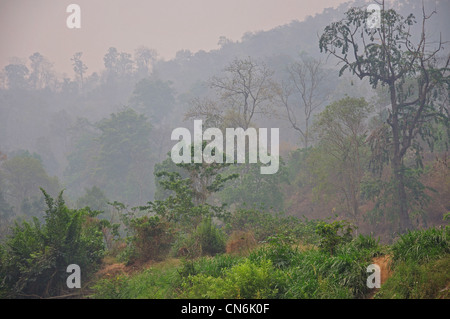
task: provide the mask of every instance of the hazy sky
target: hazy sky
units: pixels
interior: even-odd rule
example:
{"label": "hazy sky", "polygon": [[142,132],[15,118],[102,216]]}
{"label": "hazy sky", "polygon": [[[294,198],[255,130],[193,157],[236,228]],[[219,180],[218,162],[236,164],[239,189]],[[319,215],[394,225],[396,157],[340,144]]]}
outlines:
{"label": "hazy sky", "polygon": [[[143,45],[157,50],[160,56],[165,59],[173,58],[178,50],[187,49],[192,51],[216,49],[219,36],[225,36],[234,41],[239,40],[246,31],[268,30],[295,20],[303,20],[306,16],[322,12],[324,8],[336,6],[347,0],[315,0],[311,1],[297,0],[68,0],[0,0],[0,68],[11,62],[11,58],[17,57],[28,63],[28,57],[35,52],[39,52],[53,62],[55,70],[73,75],[70,59],[75,52],[83,51],[83,60],[88,66],[88,74],[103,68],[103,57],[109,47],[114,46],[120,51],[133,53],[136,48]],[[66,19],[70,14],[65,11],[70,3],[78,4],[81,8],[81,29],[69,29],[66,25]]]}

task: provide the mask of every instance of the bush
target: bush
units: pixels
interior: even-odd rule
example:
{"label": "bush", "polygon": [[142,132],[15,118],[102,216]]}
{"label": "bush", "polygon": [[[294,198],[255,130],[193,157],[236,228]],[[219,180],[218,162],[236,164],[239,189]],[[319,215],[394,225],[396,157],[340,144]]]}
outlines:
{"label": "bush", "polygon": [[233,231],[253,231],[256,241],[263,241],[268,237],[276,234],[277,226],[277,218],[271,214],[272,213],[256,210],[245,209],[240,209],[235,212],[232,216],[229,224],[229,228]]}
{"label": "bush", "polygon": [[352,239],[352,234],[355,227],[347,221],[335,221],[331,223],[327,223],[321,220],[316,227],[316,232],[320,237],[320,241],[319,246],[333,254],[337,247],[338,246],[344,243],[350,242]]}
{"label": "bush", "polygon": [[294,241],[293,237],[282,233],[275,236],[269,237],[266,245],[255,251],[250,254],[249,259],[255,261],[262,260],[266,259],[271,261],[275,267],[280,268],[284,268],[289,267],[294,257],[297,253],[297,249],[292,247]]}
{"label": "bush", "polygon": [[226,254],[218,254],[214,258],[208,257],[202,257],[196,260],[184,260],[182,268],[178,271],[182,278],[183,277],[194,276],[199,274],[203,274],[208,276],[217,277],[222,276],[225,270],[230,268],[238,263],[242,260],[240,257]]}
{"label": "bush", "polygon": [[254,236],[252,231],[234,231],[230,235],[226,245],[226,252],[230,254],[236,254],[240,255],[249,253],[257,244],[257,242]]}
{"label": "bush", "polygon": [[281,232],[284,232],[289,235],[292,236],[306,244],[313,244],[317,242],[318,238],[315,233],[316,221],[304,219],[304,220],[294,216],[285,216],[283,213],[273,214],[269,212],[252,209],[238,209],[232,216],[228,226],[231,231],[241,231],[245,232],[249,231],[253,232],[256,242],[266,241],[269,237],[274,236]]}
{"label": "bush", "polygon": [[284,280],[282,272],[274,268],[271,262],[267,260],[261,261],[257,263],[253,263],[249,259],[245,259],[244,262],[237,264],[225,271],[223,276],[219,277],[215,277],[204,274],[200,274],[193,276],[189,276],[182,286],[185,290],[185,298],[237,299],[261,299],[276,298],[280,293],[280,289]]}
{"label": "bush", "polygon": [[174,239],[174,230],[171,224],[163,219],[161,219],[157,216],[145,216],[137,218],[131,219],[129,225],[133,235],[128,238],[129,244],[126,258],[129,263],[138,262],[144,262],[150,260],[162,260],[169,252]]}
{"label": "bush", "polygon": [[312,249],[304,252],[298,252],[292,255],[289,268],[287,269],[289,281],[285,286],[289,287],[286,293],[286,297],[299,299],[312,298],[349,298],[362,297],[367,291],[366,280],[368,276],[366,270],[367,266],[371,263],[372,258],[380,253],[381,248],[376,240],[369,236],[363,236],[361,235],[350,242],[339,246],[335,250],[332,256],[328,250],[316,250]]}
{"label": "bush", "polygon": [[94,217],[100,212],[92,212],[88,209],[72,210],[65,205],[61,192],[56,202],[43,190],[47,206],[44,218],[45,223],[41,224],[38,219],[34,218],[32,223],[28,222],[16,224],[2,249],[0,276],[0,287],[3,297],[45,297],[59,295],[67,289],[66,282],[68,275],[66,271],[68,265],[75,264],[81,267],[82,282],[95,271],[101,260],[104,251],[103,238],[98,221]]}
{"label": "bush", "polygon": [[285,298],[302,299],[348,299],[354,297],[350,288],[346,285],[340,284],[336,277],[332,275],[328,272],[320,269],[320,264],[326,260],[323,253],[318,251],[311,251],[311,255],[305,256],[304,265],[290,268],[288,278],[290,279],[286,282],[287,290],[284,296]]}
{"label": "bush", "polygon": [[446,257],[423,264],[417,263],[413,261],[403,262],[399,262],[396,267],[395,271],[391,277],[386,281],[374,298],[379,299],[420,299],[441,298],[446,299],[450,298],[450,293],[448,289],[448,284],[450,280],[450,274],[448,271],[450,268],[450,257],[447,255]]}
{"label": "bush", "polygon": [[164,268],[154,267],[146,269],[133,275],[121,275],[111,278],[98,280],[95,285],[91,287],[94,292],[91,297],[97,299],[164,299],[173,298],[176,292],[178,276],[176,271],[176,267],[168,266]]}
{"label": "bush", "polygon": [[450,253],[450,227],[440,229],[436,228],[431,228],[424,230],[409,231],[408,233],[404,234],[392,245],[392,249],[394,266],[400,262],[407,262],[412,261],[420,263],[424,263],[440,257],[446,254]]}
{"label": "bush", "polygon": [[92,288],[94,291],[93,298],[100,299],[120,299],[124,298],[126,294],[126,290],[128,282],[128,276],[124,275],[118,275],[114,277],[106,279],[100,279]]}
{"label": "bush", "polygon": [[371,235],[364,235],[360,234],[359,236],[353,239],[350,243],[352,245],[357,249],[362,250],[378,250],[381,248],[379,243],[379,239],[380,238],[376,239]]}
{"label": "bush", "polygon": [[177,255],[181,255],[190,258],[194,258],[206,255],[213,256],[217,254],[224,253],[226,249],[226,237],[222,230],[215,225],[210,217],[205,217],[197,227],[194,232],[185,237],[181,237],[181,240],[176,243],[176,247]]}

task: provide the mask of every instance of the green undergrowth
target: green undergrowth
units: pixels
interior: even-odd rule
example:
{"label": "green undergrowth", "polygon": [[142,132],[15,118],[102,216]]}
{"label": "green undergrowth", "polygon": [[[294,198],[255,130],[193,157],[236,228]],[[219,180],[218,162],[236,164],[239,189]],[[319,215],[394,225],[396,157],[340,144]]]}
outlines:
{"label": "green undergrowth", "polygon": [[393,275],[387,280],[375,297],[381,299],[430,299],[441,298],[446,299],[450,298],[449,283],[450,285],[450,274],[448,270],[450,269],[450,227],[442,228],[434,228],[412,231],[405,234],[391,246]]}
{"label": "green undergrowth", "polygon": [[402,262],[398,263],[392,276],[386,282],[375,296],[376,299],[437,299],[441,298],[446,299],[450,299],[450,292],[449,288],[450,278],[450,256],[448,253],[446,256],[425,264],[422,264],[414,262],[410,263]]}
{"label": "green undergrowth", "polygon": [[203,257],[193,260],[185,260],[179,265],[171,265],[149,268],[135,275],[124,275],[98,281],[94,287],[93,298],[167,298],[218,299],[225,298],[229,299],[288,298],[359,298],[365,293],[366,268],[372,257],[380,253],[381,249],[377,241],[370,237],[360,236],[350,242],[337,248],[333,255],[328,251],[316,248],[300,251],[292,244],[281,239],[274,239],[270,242],[257,248],[246,257],[223,254],[212,257]]}
{"label": "green undergrowth", "polygon": [[448,229],[433,229],[406,233],[391,246],[383,246],[373,237],[360,235],[348,241],[343,241],[331,250],[312,245],[307,249],[298,249],[299,245],[286,236],[273,236],[245,256],[226,254],[219,254],[212,257],[205,256],[195,259],[185,259],[178,263],[160,263],[158,267],[151,267],[133,275],[125,275],[98,281],[94,287],[93,298],[116,298],[125,299],[132,298],[231,299],[347,299],[367,298],[373,291],[366,286],[368,276],[367,267],[373,263],[373,258],[386,254],[391,256],[392,274],[373,298],[449,298],[448,292],[450,261],[448,238]]}

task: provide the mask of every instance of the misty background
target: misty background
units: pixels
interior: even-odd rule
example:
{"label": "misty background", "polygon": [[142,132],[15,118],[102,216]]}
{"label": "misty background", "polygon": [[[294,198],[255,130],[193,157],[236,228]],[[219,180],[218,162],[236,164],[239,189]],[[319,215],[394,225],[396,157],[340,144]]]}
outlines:
{"label": "misty background", "polygon": [[[173,59],[179,50],[189,50],[193,52],[214,50],[220,48],[218,42],[221,35],[233,41],[239,41],[246,32],[267,31],[295,20],[301,20],[322,12],[324,8],[334,7],[344,2],[343,0],[322,0],[311,2],[292,0],[277,1],[271,0],[222,1],[200,0],[189,1],[175,0],[170,1],[118,0],[77,1],[25,0],[16,1],[6,0],[0,3],[0,41],[3,45],[0,51],[0,67],[4,67],[13,59],[27,60],[31,51],[40,53],[50,59],[57,73],[71,76],[73,72],[69,57],[75,52],[84,51],[84,61],[89,67],[87,74],[100,71],[104,66],[102,60],[104,54],[111,45],[125,52],[132,52],[138,47],[143,45],[156,49],[160,58],[167,60]],[[65,20],[69,15],[66,11],[67,5],[77,3],[81,8],[81,29],[67,29]]]}
{"label": "misty background", "polygon": [[[319,52],[318,38],[325,26],[339,19],[350,6],[367,6],[367,1],[260,1],[255,0],[241,1],[77,1],[81,8],[81,29],[68,29],[65,24],[68,14],[65,10],[70,1],[34,1],[22,0],[0,2],[0,154],[2,162],[1,186],[3,203],[14,216],[32,216],[42,212],[43,202],[39,186],[55,196],[63,188],[69,203],[76,206],[92,203],[89,196],[99,200],[98,209],[102,209],[107,201],[119,201],[132,205],[142,205],[158,196],[154,173],[155,165],[167,165],[167,153],[176,142],[169,140],[172,129],[182,126],[192,130],[193,120],[185,115],[192,109],[193,101],[214,97],[216,93],[210,86],[210,79],[225,75],[224,69],[237,59],[251,59],[271,70],[271,81],[281,84],[289,78],[288,67],[303,58],[322,59],[325,79],[318,90],[321,102],[317,114],[331,101],[345,96],[364,97],[368,100],[378,98],[367,83],[355,80],[349,75],[338,77],[336,61]],[[283,108],[273,101],[269,113],[254,118],[253,125],[280,128],[281,155],[287,158],[290,152],[302,145],[300,136],[287,120]],[[450,2],[427,0],[425,6],[438,12],[430,22],[427,32],[435,39],[448,40]],[[316,208],[302,210],[291,202],[275,198],[267,205],[299,215],[315,216]],[[388,4],[406,16],[410,11],[420,18],[422,1],[395,1]],[[301,197],[293,184],[289,193],[283,187],[275,192],[268,191],[281,177],[267,176],[268,193]],[[228,193],[228,203],[235,203],[237,194]],[[260,198],[248,199],[256,204]]]}

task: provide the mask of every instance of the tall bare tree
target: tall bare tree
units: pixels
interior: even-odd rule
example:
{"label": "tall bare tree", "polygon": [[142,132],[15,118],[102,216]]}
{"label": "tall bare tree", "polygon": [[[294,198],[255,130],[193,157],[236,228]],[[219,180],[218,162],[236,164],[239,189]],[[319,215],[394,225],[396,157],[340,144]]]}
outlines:
{"label": "tall bare tree", "polygon": [[309,147],[310,135],[310,127],[312,116],[324,102],[326,98],[324,93],[320,90],[325,78],[325,72],[323,69],[323,61],[319,59],[310,58],[303,56],[297,61],[288,67],[288,80],[282,82],[281,86],[278,91],[278,97],[281,104],[285,109],[287,118],[293,127],[301,136],[305,148]]}
{"label": "tall bare tree", "polygon": [[227,111],[227,115],[229,119],[234,121],[234,125],[246,129],[250,126],[256,115],[266,115],[271,113],[272,109],[271,102],[274,96],[272,76],[273,72],[267,68],[265,64],[254,60],[250,57],[243,59],[235,59],[224,71],[225,75],[221,77],[213,77],[210,81],[211,88],[217,91],[221,103]]}

